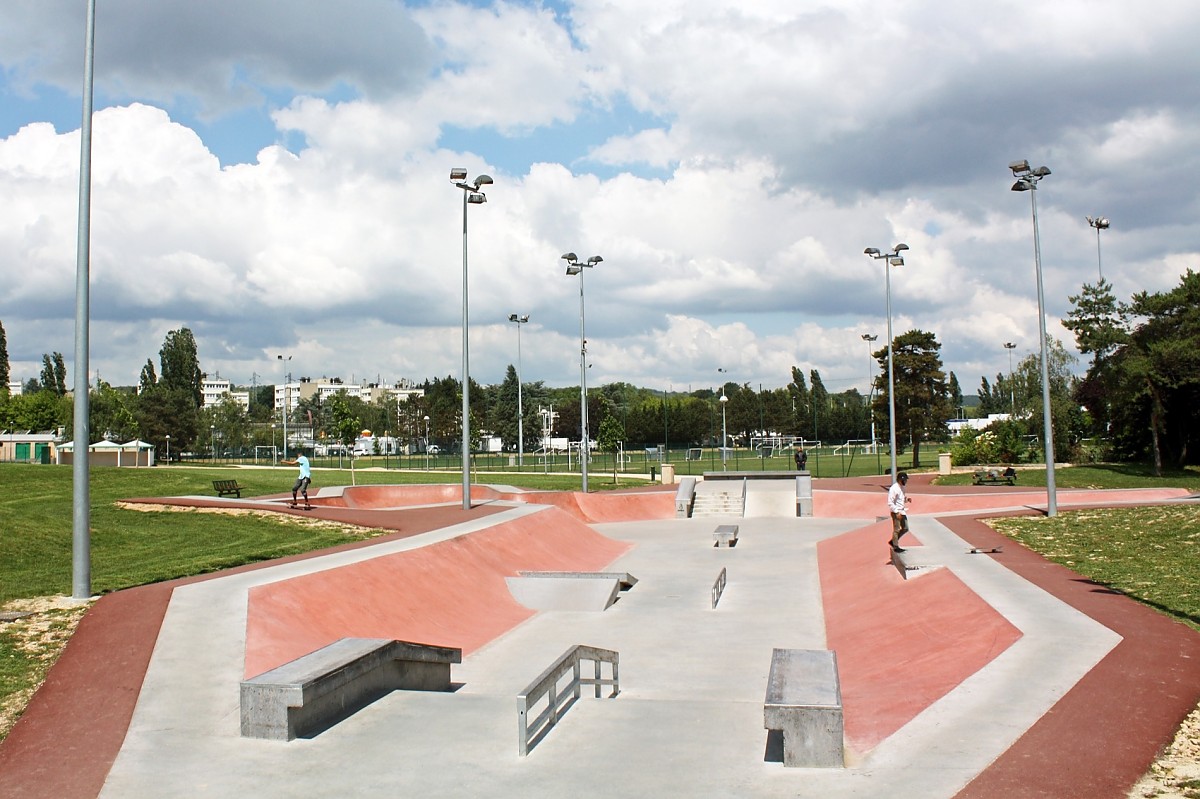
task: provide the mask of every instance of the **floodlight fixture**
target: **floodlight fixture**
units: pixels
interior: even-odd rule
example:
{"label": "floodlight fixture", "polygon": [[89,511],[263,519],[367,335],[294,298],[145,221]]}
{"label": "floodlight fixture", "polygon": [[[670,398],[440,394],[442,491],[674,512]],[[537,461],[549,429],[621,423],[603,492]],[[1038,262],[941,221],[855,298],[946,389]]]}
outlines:
{"label": "floodlight fixture", "polygon": [[1097,216],[1095,217],[1088,216],[1086,218],[1089,224],[1096,230],[1097,238],[1097,251],[1098,269],[1100,280],[1103,280],[1101,255],[1100,240],[1100,231],[1109,229],[1110,223],[1109,218]]}

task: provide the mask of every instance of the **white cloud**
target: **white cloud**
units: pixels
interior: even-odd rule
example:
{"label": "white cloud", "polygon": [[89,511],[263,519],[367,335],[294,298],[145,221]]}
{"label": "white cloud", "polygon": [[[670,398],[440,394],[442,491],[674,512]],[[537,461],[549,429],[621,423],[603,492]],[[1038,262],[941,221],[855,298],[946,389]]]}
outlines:
{"label": "white cloud", "polygon": [[[462,276],[462,194],[446,180],[450,166],[494,175],[486,204],[469,208],[472,374],[484,382],[499,381],[516,352],[508,313],[528,313],[522,374],[557,385],[578,381],[578,280],[564,276],[561,252],[606,258],[585,276],[591,383],[620,380],[658,387],[716,384],[719,365],[740,383],[784,385],[793,366],[819,369],[829,388],[866,387],[864,333],[883,334],[885,305],[882,267],[862,250],[908,242],[907,266],[893,274],[894,329],[932,329],[966,391],[1008,366],[1003,340],[1036,349],[1037,325],[1029,196],[1011,193],[1005,163],[1022,156],[1053,168],[1038,196],[1050,333],[1070,341],[1057,322],[1069,309],[1066,298],[1095,274],[1095,238],[1082,216],[1102,212],[1114,221],[1104,240],[1105,271],[1119,294],[1168,288],[1200,252],[1195,89],[1163,77],[1194,72],[1195,52],[1180,32],[1200,23],[1200,11],[1154,0],[1145,8],[1038,5],[1026,0],[985,8],[925,2],[770,3],[580,1],[559,14],[534,3],[430,3],[410,12],[396,2],[357,0],[337,12],[313,0],[284,20],[270,3],[221,1],[224,17],[173,1],[147,9],[118,0],[105,4],[101,91],[142,99],[97,112],[93,201],[93,365],[112,383],[133,383],[167,330],[187,325],[197,333],[205,366],[241,382],[275,379],[274,353],[293,352],[296,373],[385,380],[458,374]],[[8,200],[0,225],[0,307],[17,375],[36,375],[41,352],[71,352],[79,136],[32,120],[0,142],[0,190]],[[0,9],[0,57],[10,94],[79,82],[69,53],[79,10],[62,0]],[[272,95],[273,140],[253,162],[223,167],[188,113],[211,114],[254,100],[256,92]],[[1032,50],[1013,20],[1045,30],[1043,47]]]}

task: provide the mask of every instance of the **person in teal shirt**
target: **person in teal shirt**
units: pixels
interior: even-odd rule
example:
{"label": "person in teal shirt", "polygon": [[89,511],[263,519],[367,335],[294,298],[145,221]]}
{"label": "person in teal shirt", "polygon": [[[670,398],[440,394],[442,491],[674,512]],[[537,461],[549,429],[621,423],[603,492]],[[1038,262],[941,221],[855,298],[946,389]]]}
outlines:
{"label": "person in teal shirt", "polygon": [[297,455],[294,460],[285,460],[280,462],[289,465],[294,465],[299,467],[299,474],[292,488],[293,505],[297,504],[297,498],[298,492],[302,494],[304,498],[306,506],[309,505],[308,488],[311,483],[311,470],[308,458],[302,453]]}

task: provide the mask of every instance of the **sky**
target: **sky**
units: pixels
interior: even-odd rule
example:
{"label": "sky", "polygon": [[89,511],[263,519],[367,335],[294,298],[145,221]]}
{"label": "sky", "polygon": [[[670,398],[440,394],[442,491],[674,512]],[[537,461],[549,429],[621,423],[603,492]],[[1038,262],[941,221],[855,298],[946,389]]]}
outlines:
{"label": "sky", "polygon": [[[480,384],[498,383],[519,360],[522,380],[579,386],[582,288],[589,387],[617,381],[682,392],[733,382],[774,389],[790,382],[792,367],[819,371],[828,390],[866,389],[875,368],[864,334],[886,341],[889,281],[893,332],[932,330],[966,394],[1039,349],[1032,195],[1011,191],[1013,160],[1051,168],[1036,192],[1047,331],[1075,351],[1062,321],[1083,284],[1108,279],[1118,299],[1174,287],[1187,269],[1200,269],[1200,4],[1165,0],[998,0],[986,4],[928,0],[711,0],[503,2],[264,0],[97,0],[90,231],[90,379],[132,386],[172,329],[193,330],[203,370],[243,385],[276,383],[284,375],[389,383],[462,375],[464,193],[448,180],[452,167],[495,180],[466,212],[470,374]],[[44,353],[61,352],[74,375],[79,177],[86,0],[0,3],[0,308],[13,378],[37,378]],[[904,265],[890,269],[863,252],[907,243]],[[566,252],[604,258],[580,278],[564,274]],[[1087,217],[1108,217],[1112,226],[1098,234]],[[518,334],[511,313],[530,316]]]}

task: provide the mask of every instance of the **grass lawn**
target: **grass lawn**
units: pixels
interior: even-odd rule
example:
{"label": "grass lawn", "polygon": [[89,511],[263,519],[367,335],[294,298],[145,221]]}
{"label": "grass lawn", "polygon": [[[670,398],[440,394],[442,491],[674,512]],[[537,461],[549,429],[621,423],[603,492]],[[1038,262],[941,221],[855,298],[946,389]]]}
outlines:
{"label": "grass lawn", "polygon": [[[1095,464],[1097,465],[1061,467],[1055,469],[1055,483],[1057,488],[1079,488],[1102,489],[1166,487],[1183,488],[1200,493],[1200,469],[1193,467],[1185,469],[1164,469],[1163,476],[1155,477],[1152,466],[1145,464]],[[1044,467],[1033,469],[1018,469],[1016,481],[1017,486],[1046,486],[1046,471]],[[939,475],[934,482],[939,485],[972,485],[973,475],[969,472],[960,472],[949,475]]]}
{"label": "grass lawn", "polygon": [[1200,630],[1200,504],[1061,511],[1055,518],[1037,517],[996,518],[988,522],[993,528],[1054,561]]}

